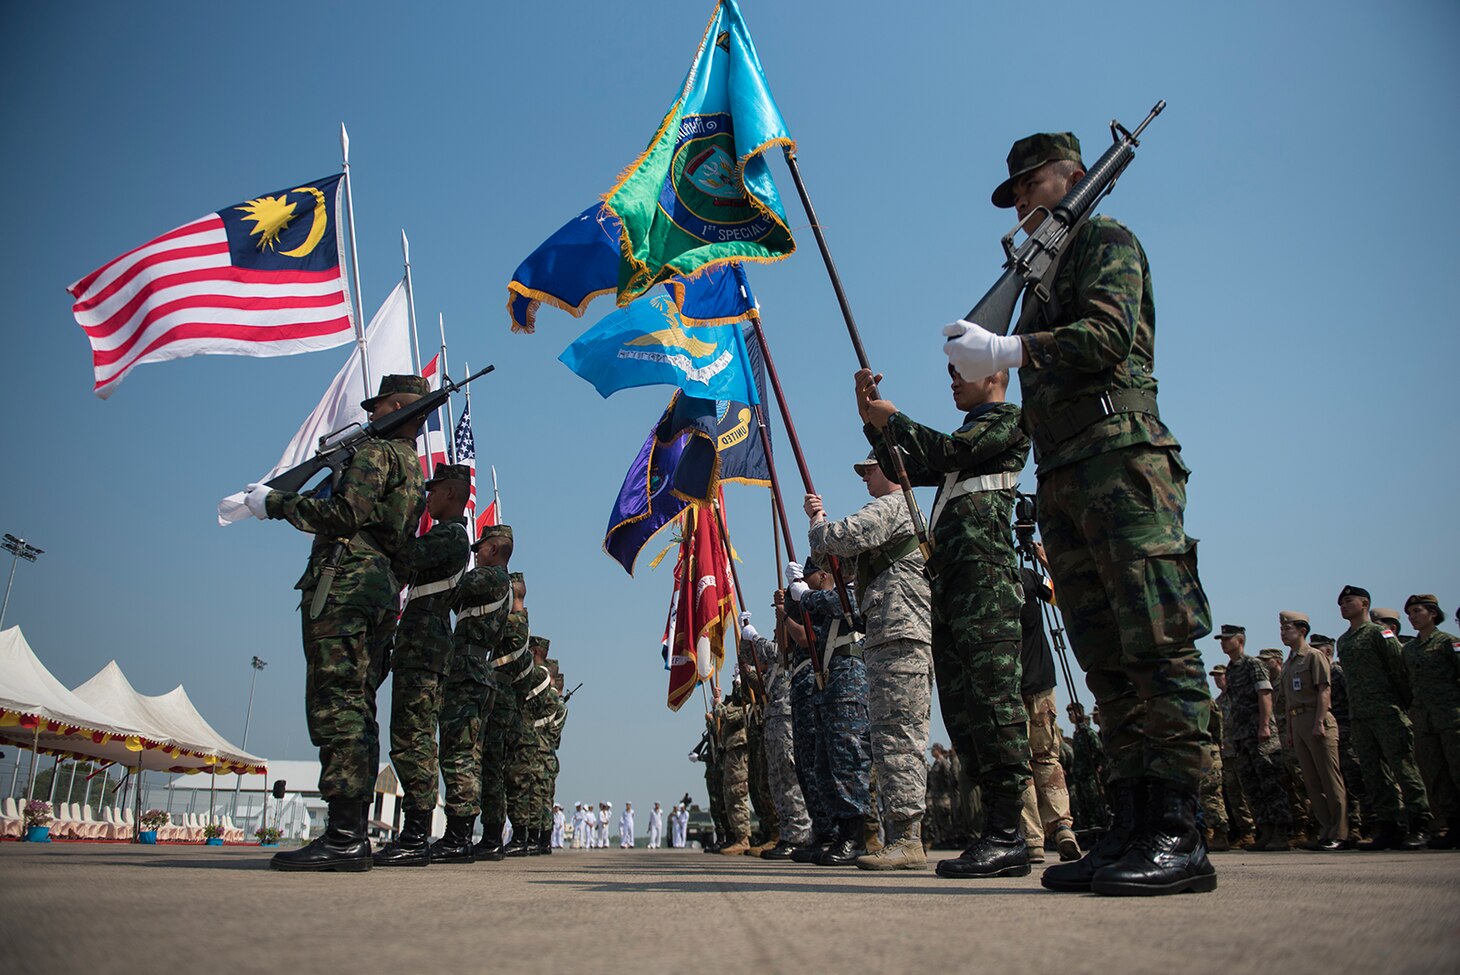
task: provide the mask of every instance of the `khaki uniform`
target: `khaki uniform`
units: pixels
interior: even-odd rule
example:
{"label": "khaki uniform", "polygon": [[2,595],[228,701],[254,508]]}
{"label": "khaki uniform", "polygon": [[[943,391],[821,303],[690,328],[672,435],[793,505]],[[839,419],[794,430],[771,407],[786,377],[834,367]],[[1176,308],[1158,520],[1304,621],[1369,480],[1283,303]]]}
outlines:
{"label": "khaki uniform", "polygon": [[1348,836],[1346,793],[1339,762],[1338,725],[1331,712],[1325,714],[1322,737],[1313,733],[1320,697],[1324,689],[1329,687],[1331,666],[1325,654],[1315,651],[1305,640],[1290,653],[1282,668],[1281,681],[1286,696],[1288,741],[1295,751],[1312,811],[1320,825],[1320,840],[1346,840]]}

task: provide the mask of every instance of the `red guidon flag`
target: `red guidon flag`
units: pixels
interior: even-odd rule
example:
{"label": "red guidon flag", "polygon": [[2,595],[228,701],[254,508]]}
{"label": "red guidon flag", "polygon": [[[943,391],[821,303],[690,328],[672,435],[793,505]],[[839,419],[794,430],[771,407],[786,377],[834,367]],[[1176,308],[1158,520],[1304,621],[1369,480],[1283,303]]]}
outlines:
{"label": "red guidon flag", "polygon": [[95,376],[94,393],[106,399],[135,365],[202,354],[281,356],[335,347],[353,339],[352,311],[344,276],[342,236],[337,232],[342,180],[341,174],[275,192],[211,213],[125,253],[70,286],[74,316],[91,343]]}
{"label": "red guidon flag", "polygon": [[720,540],[714,508],[691,505],[683,516],[683,537],[676,574],[678,593],[670,645],[668,706],[677,711],[690,696],[696,684],[717,672],[724,659],[724,641],[734,615],[734,595],[726,551]]}

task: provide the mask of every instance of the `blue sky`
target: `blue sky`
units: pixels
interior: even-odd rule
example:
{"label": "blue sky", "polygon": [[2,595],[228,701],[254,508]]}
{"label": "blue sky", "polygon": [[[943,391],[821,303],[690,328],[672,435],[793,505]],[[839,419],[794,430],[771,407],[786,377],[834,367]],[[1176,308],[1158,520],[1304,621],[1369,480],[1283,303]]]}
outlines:
{"label": "blue sky", "polygon": [[[550,636],[570,683],[584,682],[566,729],[559,800],[665,801],[704,791],[698,768],[683,759],[702,727],[697,706],[669,713],[658,646],[671,584],[669,566],[629,579],[599,548],[623,471],[668,397],[668,389],[628,390],[605,402],[555,358],[608,304],[581,321],[544,309],[535,336],[511,335],[504,307],[507,277],[527,251],[606,190],[652,134],[688,66],[712,4],[640,0],[628,6],[568,0],[554,5],[324,4],[5,5],[0,14],[0,184],[7,188],[0,280],[10,310],[0,331],[6,459],[0,481],[0,530],[30,539],[47,553],[18,571],[8,617],[69,687],[116,658],[142,692],[160,693],[180,682],[222,734],[241,738],[252,655],[267,659],[255,701],[249,750],[275,758],[310,758],[294,592],[308,540],[283,524],[215,526],[214,503],[268,467],[342,362],[346,349],[276,360],[206,357],[139,367],[105,403],[92,396],[90,354],[63,287],[104,262],[183,221],[286,184],[339,171],[338,124],[350,126],[364,304],[372,313],[402,274],[399,231],[409,233],[419,319],[445,314],[452,363],[497,364],[472,394],[480,460],[496,465],[537,632]],[[1460,8],[1445,2],[1164,4],[1044,5],[1037,17],[1012,7],[949,2],[745,3],[741,7],[788,125],[885,394],[919,421],[954,427],[938,331],[993,283],[1011,216],[988,205],[1011,141],[1033,131],[1074,129],[1092,160],[1105,147],[1110,117],[1134,126],[1159,97],[1169,102],[1104,211],[1129,224],[1148,250],[1155,285],[1161,406],[1194,470],[1187,517],[1217,621],[1246,624],[1255,646],[1275,645],[1278,609],[1303,609],[1336,635],[1336,590],[1352,581],[1392,606],[1417,589],[1460,605],[1454,508],[1456,312],[1446,290],[1460,262],[1444,199],[1460,113]],[[779,158],[773,162],[801,249],[790,261],[750,271],[814,476],[834,517],[864,500],[850,464],[867,451],[851,401],[852,353],[810,233]],[[773,578],[766,491],[729,487],[730,524],[759,622],[766,621]],[[797,481],[783,448],[782,479]]]}

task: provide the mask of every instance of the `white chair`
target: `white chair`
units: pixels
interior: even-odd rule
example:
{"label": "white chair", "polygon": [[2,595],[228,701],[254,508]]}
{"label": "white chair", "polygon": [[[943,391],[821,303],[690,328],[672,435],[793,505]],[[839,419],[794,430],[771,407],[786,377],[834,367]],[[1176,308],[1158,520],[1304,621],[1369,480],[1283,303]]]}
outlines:
{"label": "white chair", "polygon": [[202,826],[198,814],[188,814],[185,819],[183,831],[182,839],[193,842],[201,841],[202,837]]}
{"label": "white chair", "polygon": [[92,839],[99,835],[99,830],[96,829],[96,823],[88,821],[84,811],[85,807],[79,803],[72,802],[68,804],[70,817],[75,826],[75,832],[78,839]]}
{"label": "white chair", "polygon": [[110,838],[110,830],[107,824],[95,818],[89,805],[83,804],[81,808],[83,821],[89,828],[93,839]]}
{"label": "white chair", "polygon": [[14,797],[6,797],[0,807],[0,837],[13,837],[18,838],[23,835],[24,821]]}
{"label": "white chair", "polygon": [[185,838],[185,828],[182,815],[172,813],[168,823],[158,828],[156,837],[160,841],[177,841]]}
{"label": "white chair", "polygon": [[52,810],[51,834],[53,838],[76,838],[78,834],[77,825],[72,818],[66,803],[55,803]]}
{"label": "white chair", "polygon": [[113,808],[108,806],[103,806],[100,810],[100,821],[104,827],[104,836],[109,839],[117,839],[121,838],[121,831],[115,818]]}

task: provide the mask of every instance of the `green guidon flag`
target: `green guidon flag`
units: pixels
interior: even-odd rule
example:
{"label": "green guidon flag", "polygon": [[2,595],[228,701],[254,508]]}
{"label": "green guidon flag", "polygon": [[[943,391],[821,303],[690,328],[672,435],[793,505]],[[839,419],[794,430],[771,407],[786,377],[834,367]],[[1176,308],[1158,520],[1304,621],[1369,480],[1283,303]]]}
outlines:
{"label": "green guidon flag", "polygon": [[751,37],[733,0],[719,0],[680,93],[647,147],[603,200],[621,222],[618,304],[623,306],[674,275],[691,275],[707,267],[727,261],[777,261],[790,255],[796,249],[764,152],[775,145],[795,148],[763,73]]}

